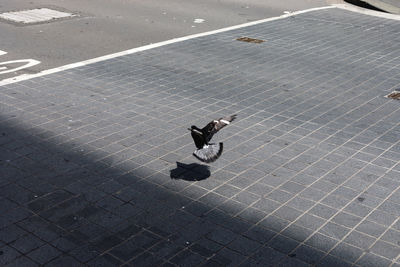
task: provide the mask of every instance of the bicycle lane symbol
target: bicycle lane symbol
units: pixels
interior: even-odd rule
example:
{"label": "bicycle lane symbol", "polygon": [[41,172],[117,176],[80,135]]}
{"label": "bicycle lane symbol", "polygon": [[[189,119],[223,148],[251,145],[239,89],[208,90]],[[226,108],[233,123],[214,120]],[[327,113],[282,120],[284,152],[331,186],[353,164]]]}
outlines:
{"label": "bicycle lane symbol", "polygon": [[[41,63],[40,61],[32,59],[21,59],[19,60],[14,60],[2,62],[0,62],[0,75],[3,74],[14,72],[31,67]],[[7,52],[0,50],[0,56],[1,56],[8,53]],[[18,66],[9,68],[10,65],[14,65],[15,63]]]}

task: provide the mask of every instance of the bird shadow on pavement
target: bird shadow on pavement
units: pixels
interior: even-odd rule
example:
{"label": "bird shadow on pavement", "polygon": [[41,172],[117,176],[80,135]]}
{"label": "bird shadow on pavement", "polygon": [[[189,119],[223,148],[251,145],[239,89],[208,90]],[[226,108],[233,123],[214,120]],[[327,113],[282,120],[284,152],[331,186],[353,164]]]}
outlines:
{"label": "bird shadow on pavement", "polygon": [[196,163],[186,164],[180,162],[176,162],[178,166],[174,169],[170,170],[170,175],[171,179],[190,181],[199,181],[207,179],[211,174],[209,167],[209,166],[201,164]]}

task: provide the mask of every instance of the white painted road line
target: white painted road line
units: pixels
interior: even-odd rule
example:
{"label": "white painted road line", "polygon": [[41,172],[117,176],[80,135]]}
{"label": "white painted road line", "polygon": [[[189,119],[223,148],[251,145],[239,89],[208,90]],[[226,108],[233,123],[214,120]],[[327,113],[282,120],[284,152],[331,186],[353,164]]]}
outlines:
{"label": "white painted road line", "polygon": [[139,47],[103,56],[79,62],[65,65],[63,66],[45,70],[35,74],[25,74],[11,78],[0,81],[0,86],[9,84],[38,77],[47,75],[65,70],[71,69],[87,65],[106,60],[147,50],[166,45],[175,43],[180,42],[191,39],[210,35],[232,30],[246,27],[266,22],[285,18],[299,14],[320,10],[332,8],[336,8],[333,6],[326,6],[324,7],[313,8],[305,10],[298,11],[288,14],[286,14],[276,17],[269,18],[228,27],[211,31],[187,36],[173,39]]}
{"label": "white painted road line", "polygon": [[18,63],[25,63],[25,64],[19,67],[9,69],[5,67],[0,67],[0,68],[0,70],[7,69],[3,71],[0,71],[0,74],[4,74],[14,72],[23,69],[31,67],[40,63],[41,62],[33,59],[23,59],[21,60],[15,60],[3,62],[0,63],[0,66],[2,65],[8,65]]}
{"label": "white painted road line", "polygon": [[0,81],[0,86],[34,78],[47,75],[54,73],[87,65],[106,60],[147,50],[191,39],[210,35],[246,27],[289,17],[309,12],[333,8],[338,8],[369,15],[387,18],[391,19],[400,20],[400,16],[388,14],[360,8],[355,8],[354,6],[346,4],[338,4],[329,6],[308,9],[289,13],[276,17],[269,18],[220,29],[173,39],[139,47],[95,58],[50,69],[34,74],[25,74]]}

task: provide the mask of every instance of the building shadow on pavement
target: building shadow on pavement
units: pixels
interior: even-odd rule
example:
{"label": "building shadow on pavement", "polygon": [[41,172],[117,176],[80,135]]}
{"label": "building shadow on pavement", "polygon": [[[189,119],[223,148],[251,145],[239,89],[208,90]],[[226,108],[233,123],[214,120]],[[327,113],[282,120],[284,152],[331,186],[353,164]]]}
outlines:
{"label": "building shadow on pavement", "polygon": [[[284,220],[265,219],[269,214],[254,209],[250,209],[237,215],[236,207],[219,201],[218,195],[201,190],[191,184],[183,186],[184,190],[172,190],[161,184],[171,182],[167,175],[133,163],[115,165],[118,160],[104,161],[97,151],[86,151],[78,144],[71,142],[62,142],[58,137],[37,128],[26,128],[15,120],[6,120],[0,117],[0,190],[1,202],[0,229],[1,265],[13,264],[42,265],[50,263],[54,266],[75,266],[82,264],[89,266],[119,266],[127,263],[131,266],[153,266],[173,264],[180,266],[204,265],[231,266],[242,262],[243,266],[258,265],[303,266],[306,262],[314,264],[324,257],[327,246],[318,237],[304,245],[300,244],[308,234],[300,232],[285,235],[277,234],[285,224]],[[172,181],[176,185],[203,180],[211,176],[208,166],[195,163],[189,164],[177,162],[177,168],[170,170]],[[324,259],[324,266],[339,266],[343,261],[329,256]],[[342,259],[347,257],[344,250],[339,252]],[[299,245],[299,250],[292,251]]]}

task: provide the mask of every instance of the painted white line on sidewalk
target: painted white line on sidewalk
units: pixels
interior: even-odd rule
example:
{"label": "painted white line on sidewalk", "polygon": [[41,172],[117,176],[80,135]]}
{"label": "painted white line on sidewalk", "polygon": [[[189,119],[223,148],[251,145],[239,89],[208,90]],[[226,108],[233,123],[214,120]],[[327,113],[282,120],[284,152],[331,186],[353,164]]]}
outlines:
{"label": "painted white line on sidewalk", "polygon": [[333,4],[332,6],[342,9],[346,10],[363,14],[368,15],[384,18],[389,19],[396,20],[400,20],[400,15],[393,14],[377,11],[359,7],[349,4]]}

